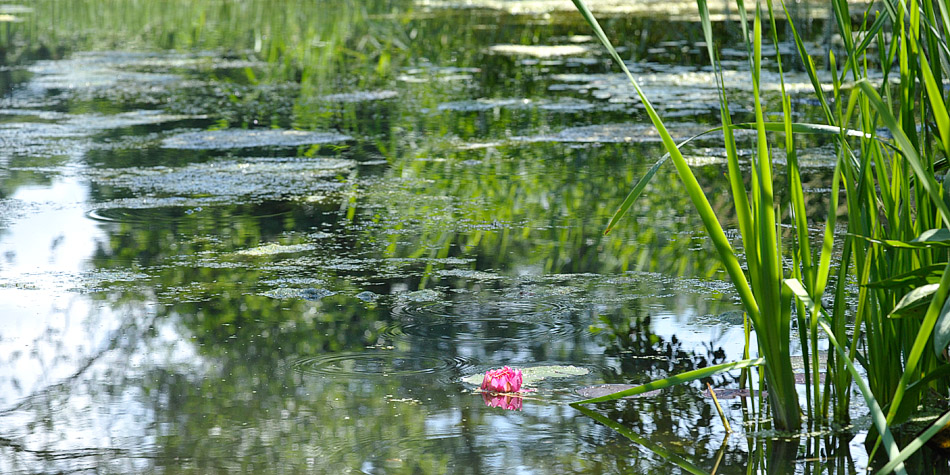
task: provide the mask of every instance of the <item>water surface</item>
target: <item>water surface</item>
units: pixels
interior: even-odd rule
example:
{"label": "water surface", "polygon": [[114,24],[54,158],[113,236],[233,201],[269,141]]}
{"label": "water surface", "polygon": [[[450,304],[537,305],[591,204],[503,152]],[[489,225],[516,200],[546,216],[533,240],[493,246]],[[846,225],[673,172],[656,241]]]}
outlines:
{"label": "water surface", "polygon": [[[784,443],[749,420],[746,399],[723,400],[738,434],[727,435],[700,382],[592,409],[637,438],[567,405],[601,384],[630,385],[741,357],[743,334],[736,298],[671,168],[661,172],[621,226],[607,237],[602,228],[635,181],[662,153],[641,105],[575,13],[540,2],[386,2],[162,2],[38,2],[10,11],[0,82],[0,404],[0,469],[6,473],[272,473],[680,473],[684,461],[707,472],[745,473],[748,464],[804,473],[830,468],[852,474],[868,463],[863,447],[864,411],[856,407],[854,427]],[[610,9],[606,22],[675,135],[685,138],[717,124],[715,93],[694,16],[657,4],[660,16]],[[500,366],[566,365],[585,372],[544,378],[518,403],[484,400],[464,378]],[[685,151],[727,227],[731,225],[721,142],[711,134]],[[811,203],[825,204],[833,150],[819,142],[802,144]],[[739,119],[751,109],[740,52],[724,53],[733,68],[726,76]],[[785,78],[801,118],[817,117],[806,78],[795,70]],[[816,49],[821,47],[825,11],[805,4],[799,12]],[[732,12],[721,10],[716,27],[726,39],[737,33]],[[736,374],[703,381],[721,389],[738,388]],[[754,449],[768,444],[770,459]]]}

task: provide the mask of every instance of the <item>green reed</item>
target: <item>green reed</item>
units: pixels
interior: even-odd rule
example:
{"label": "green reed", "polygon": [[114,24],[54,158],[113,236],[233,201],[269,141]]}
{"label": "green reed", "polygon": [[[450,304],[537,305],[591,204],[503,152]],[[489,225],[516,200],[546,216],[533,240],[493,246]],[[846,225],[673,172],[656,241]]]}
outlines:
{"label": "green reed", "polygon": [[[740,21],[749,52],[755,123],[732,125],[726,91],[720,86],[720,110],[729,177],[747,269],[740,268],[733,251],[694,176],[634,79],[629,77],[661,135],[669,155],[736,288],[757,336],[776,429],[798,430],[800,408],[789,363],[790,317],[794,305],[806,370],[806,417],[814,428],[848,420],[850,387],[855,383],[867,403],[875,429],[891,461],[881,471],[903,471],[902,462],[950,419],[946,414],[900,451],[889,429],[915,412],[929,390],[946,396],[950,371],[942,356],[950,341],[950,307],[946,302],[950,287],[948,182],[942,188],[936,179],[937,170],[945,168],[950,144],[950,119],[942,86],[950,56],[946,36],[950,30],[950,2],[885,1],[885,11],[873,16],[866,11],[856,37],[847,0],[835,0],[830,4],[844,44],[842,69],[833,53],[828,55],[832,96],[829,102],[817,68],[783,3],[786,21],[825,118],[825,124],[793,124],[790,97],[781,83],[782,123],[766,123],[760,96],[762,13],[758,7],[750,31],[744,3],[738,1]],[[810,242],[803,186],[797,157],[796,135],[818,132],[833,137],[837,153],[821,243]],[[770,148],[783,147],[787,158],[786,203],[775,200]],[[739,165],[733,129],[746,126],[756,131],[755,148],[746,177]],[[848,217],[839,266],[831,266],[839,197],[843,190]],[[706,1],[697,0],[710,60],[722,85]],[[582,0],[574,2],[625,73],[631,76]],[[656,171],[652,170],[638,184],[607,227],[611,230]],[[783,215],[777,210],[787,210],[784,222],[792,228],[791,247],[785,250],[776,227]],[[833,346],[827,357],[825,383],[820,383],[819,346],[825,342]],[[846,304],[848,281],[860,284],[856,310]],[[833,271],[836,277],[830,310],[820,306]],[[779,45],[771,3],[767,10],[774,44]],[[874,78],[869,64],[879,64],[884,78]],[[784,140],[770,143],[770,134],[783,131]],[[784,74],[780,55],[775,56],[780,79]],[[791,266],[782,265],[783,251],[791,258]],[[877,58],[867,57],[870,46],[877,47]],[[880,137],[876,131],[885,127],[892,137]],[[682,375],[669,380],[690,380]]]}
{"label": "green reed", "polygon": [[658,115],[586,6],[579,0],[573,1],[629,78],[660,135],[686,191],[698,212],[726,270],[733,282],[757,335],[759,350],[765,360],[765,372],[769,387],[769,396],[776,427],[783,430],[797,431],[802,423],[789,352],[790,332],[790,292],[783,292],[782,282],[781,243],[777,229],[771,163],[766,136],[764,112],[759,95],[759,73],[761,66],[761,50],[762,28],[758,11],[753,27],[752,79],[756,121],[754,125],[758,141],[757,157],[753,159],[750,191],[745,190],[745,179],[740,170],[725,95],[721,94],[720,99],[729,165],[729,178],[747,262],[749,279],[741,266],[734,250],[698,181]]}

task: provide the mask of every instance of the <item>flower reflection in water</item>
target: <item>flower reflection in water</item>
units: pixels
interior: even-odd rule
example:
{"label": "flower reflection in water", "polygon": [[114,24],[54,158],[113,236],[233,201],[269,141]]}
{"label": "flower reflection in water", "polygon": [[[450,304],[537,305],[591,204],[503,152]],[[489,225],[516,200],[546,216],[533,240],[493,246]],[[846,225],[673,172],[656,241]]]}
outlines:
{"label": "flower reflection in water", "polygon": [[510,394],[481,393],[486,406],[495,407],[500,407],[507,410],[522,410],[522,397]]}

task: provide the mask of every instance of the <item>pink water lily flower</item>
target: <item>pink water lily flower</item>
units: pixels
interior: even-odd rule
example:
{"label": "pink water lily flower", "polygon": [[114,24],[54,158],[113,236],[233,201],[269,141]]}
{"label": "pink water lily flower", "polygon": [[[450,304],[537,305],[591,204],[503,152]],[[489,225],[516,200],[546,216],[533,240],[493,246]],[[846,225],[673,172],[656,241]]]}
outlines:
{"label": "pink water lily flower", "polygon": [[482,393],[483,400],[488,407],[499,407],[508,410],[514,410],[518,411],[522,410],[522,405],[523,401],[521,397],[517,396],[512,396],[507,394],[501,395],[490,395],[487,393]]}
{"label": "pink water lily flower", "polygon": [[480,389],[498,393],[508,393],[517,392],[521,389],[522,381],[522,371],[505,366],[504,368],[490,370],[486,372]]}

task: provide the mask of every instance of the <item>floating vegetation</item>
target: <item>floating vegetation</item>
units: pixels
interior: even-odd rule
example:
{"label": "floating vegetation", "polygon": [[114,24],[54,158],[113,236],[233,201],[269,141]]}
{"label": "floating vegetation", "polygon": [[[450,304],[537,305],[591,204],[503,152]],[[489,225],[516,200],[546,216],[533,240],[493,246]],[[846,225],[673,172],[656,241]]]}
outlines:
{"label": "floating vegetation", "polygon": [[298,253],[317,249],[316,244],[292,244],[284,245],[275,243],[271,243],[254,248],[237,251],[235,254],[246,256],[267,256],[290,253]]}
{"label": "floating vegetation", "polygon": [[[516,137],[512,140],[528,142],[570,142],[593,143],[649,143],[660,142],[661,138],[651,124],[637,123],[615,123],[565,128],[557,133],[523,137]],[[710,127],[704,124],[686,123],[678,123],[675,132],[680,140],[707,131]],[[708,139],[715,139],[717,134],[709,134]],[[721,133],[717,135],[721,139]]]}
{"label": "floating vegetation", "polygon": [[494,99],[480,98],[482,99],[449,102],[440,104],[437,110],[444,111],[470,112],[491,110],[502,107],[522,106],[531,102],[527,99]]}
{"label": "floating vegetation", "polygon": [[240,160],[232,160],[192,164],[178,168],[161,167],[100,170],[94,178],[98,183],[127,188],[134,191],[140,196],[167,198],[172,196],[202,198],[205,204],[209,202],[226,202],[233,198],[277,199],[307,196],[323,192],[339,190],[343,184],[325,180],[349,169],[356,164],[352,160],[325,158],[247,158]]}
{"label": "floating vegetation", "polygon": [[295,288],[281,287],[258,294],[267,297],[277,299],[302,299],[312,301],[318,301],[329,296],[335,295],[337,292],[321,288],[315,288],[311,287],[303,288]]}
{"label": "floating vegetation", "polygon": [[285,278],[264,279],[257,282],[262,285],[278,287],[297,286],[310,286],[314,287],[327,285],[323,279],[308,277],[283,277]]}
{"label": "floating vegetation", "polygon": [[88,131],[121,128],[142,125],[150,125],[190,120],[206,119],[207,115],[194,115],[168,114],[158,110],[138,110],[109,115],[103,114],[68,115],[65,125],[74,127],[79,130]]}
{"label": "floating vegetation", "polygon": [[442,67],[438,66],[428,66],[423,68],[414,68],[408,69],[397,77],[398,81],[409,83],[426,83],[431,81],[440,82],[449,82],[473,80],[476,73],[480,73],[482,69],[476,68]]}
{"label": "floating vegetation", "polygon": [[398,299],[402,301],[415,302],[432,302],[442,300],[442,295],[440,292],[430,289],[421,290],[404,293],[398,295]]}
{"label": "floating vegetation", "polygon": [[444,277],[456,277],[474,280],[496,280],[503,279],[503,276],[493,273],[464,269],[449,269],[445,270],[440,270],[435,273],[438,275]]}
{"label": "floating vegetation", "polygon": [[369,350],[361,352],[341,352],[303,358],[293,363],[293,367],[299,372],[312,375],[349,377],[374,375],[388,378],[413,375],[428,375],[468,369],[472,365],[464,358],[459,357],[453,358],[390,351]]}
{"label": "floating vegetation", "polygon": [[[637,75],[643,89],[657,107],[668,117],[688,117],[712,113],[718,110],[716,79],[713,73],[696,67],[648,63],[637,63],[630,68]],[[617,74],[564,73],[551,75],[552,80],[559,82],[550,86],[553,91],[570,91],[589,95],[593,98],[615,104],[639,104],[640,100],[632,89],[625,75]],[[812,92],[812,85],[808,76],[803,72],[786,72],[784,78],[786,91],[790,94],[804,95]],[[723,80],[729,90],[751,94],[751,83],[748,79],[748,70],[723,70]],[[762,90],[774,93],[781,91],[779,78],[776,72],[762,71]],[[730,107],[735,112],[744,111],[738,104]],[[825,84],[830,84],[830,77],[821,77]],[[670,129],[677,134],[680,123]]]}
{"label": "floating vegetation", "polygon": [[365,302],[374,302],[378,300],[380,296],[374,292],[368,291],[362,291],[355,295],[356,298]]}
{"label": "floating vegetation", "polygon": [[[749,389],[729,388],[712,388],[716,398],[725,400],[730,399],[738,399],[757,396],[759,391]],[[712,399],[712,395],[708,389],[705,389],[702,393],[703,397]]]}
{"label": "floating vegetation", "polygon": [[337,133],[294,130],[259,129],[225,129],[217,130],[185,132],[169,137],[162,141],[162,146],[168,148],[198,150],[215,149],[230,149],[260,147],[288,147],[319,144],[337,143],[352,140],[352,137]]}

